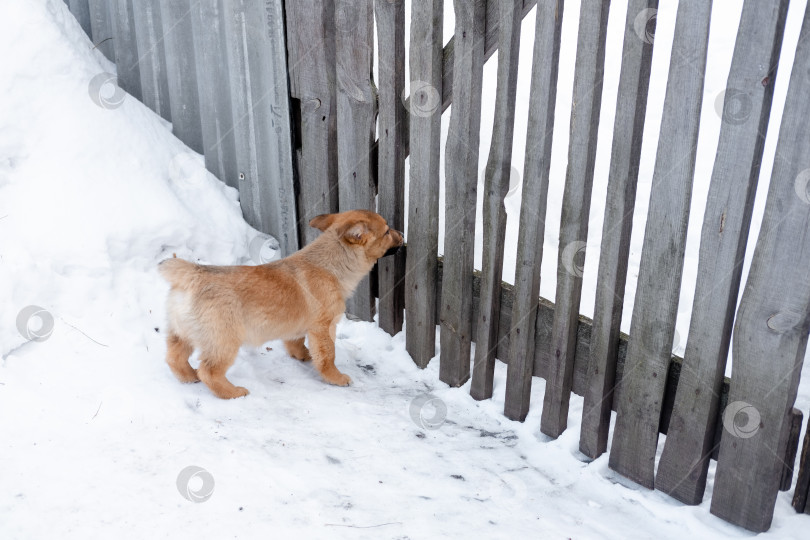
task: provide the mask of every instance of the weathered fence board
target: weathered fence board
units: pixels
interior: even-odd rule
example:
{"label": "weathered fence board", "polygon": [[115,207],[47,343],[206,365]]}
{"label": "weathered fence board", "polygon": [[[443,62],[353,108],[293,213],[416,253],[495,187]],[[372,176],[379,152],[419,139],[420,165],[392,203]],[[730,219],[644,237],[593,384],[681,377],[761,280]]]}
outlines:
{"label": "weathered fence board", "polygon": [[[404,131],[406,114],[402,99],[405,86],[405,0],[376,0],[375,7],[378,40],[378,105],[379,109],[378,126],[379,139],[378,148],[378,212],[387,220],[389,227],[401,231],[405,228],[405,203],[404,190],[405,140]],[[405,256],[403,250],[392,256],[378,260],[379,297],[379,326],[392,335],[401,331],[404,319],[405,297]]]}
{"label": "weathered fence board", "polygon": [[485,21],[485,4],[483,0],[455,0],[456,38],[454,54],[454,64],[457,74],[453,81],[454,100],[447,139],[445,159],[445,235],[444,278],[440,313],[441,340],[440,380],[452,386],[460,386],[469,378],[472,324],[472,277],[477,189],[484,51]]}
{"label": "weathered fence board", "polygon": [[681,279],[698,132],[707,51],[711,1],[701,0],[683,0],[679,4],[651,195],[640,265],[625,372],[621,385],[617,418],[608,466],[645,487],[653,488],[654,464],[666,370],[671,356]]}
{"label": "weathered fence board", "polygon": [[192,6],[192,20],[201,121],[202,137],[204,149],[206,168],[224,182],[233,187],[238,187],[238,172],[230,83],[231,78],[227,58],[223,0],[198,0]]}
{"label": "weathered fence board", "polygon": [[[810,329],[810,208],[810,128],[806,121],[810,113],[810,76],[810,10],[806,10],[787,95],[763,220],[745,288],[736,317],[733,346],[733,378],[724,420],[726,432],[722,438],[711,507],[712,514],[756,532],[769,529],[780,481],[780,472],[790,429],[790,412],[795,400]],[[746,423],[740,427],[738,416],[742,416]]]}
{"label": "weathered fence board", "polygon": [[798,512],[804,512],[810,514],[810,504],[807,503],[810,498],[810,429],[806,429],[805,435],[799,462],[799,472],[797,477],[792,506]]}
{"label": "weathered fence board", "polygon": [[115,46],[113,32],[112,19],[109,10],[109,5],[108,0],[88,0],[90,20],[91,38],[97,49],[101,51],[104,56],[111,61],[115,63]]}
{"label": "weathered fence board", "polygon": [[632,0],[628,6],[624,32],[622,60],[616,109],[606,205],[603,225],[590,352],[584,399],[579,449],[582,453],[594,459],[606,452],[615,381],[617,353],[622,315],[632,226],[652,59],[654,27],[658,0]]}
{"label": "weathered fence board", "polygon": [[[374,177],[376,172],[372,172],[371,148],[374,141],[376,110],[376,91],[371,81],[373,57],[373,0],[335,0],[335,21],[337,101],[339,206],[340,211],[356,209],[375,210],[375,194]],[[369,275],[361,280],[347,304],[348,312],[366,321],[373,320],[375,309]]]}
{"label": "weathered fence board", "polygon": [[[535,363],[535,331],[539,308],[540,270],[542,258],[556,96],[560,46],[564,1],[540,2],[537,8],[527,135],[513,304],[511,310],[500,308],[499,323],[502,329],[507,319],[511,319],[506,331],[497,341],[496,357],[507,359],[507,353],[502,351],[507,335],[509,344],[508,366],[504,411],[507,418],[523,420],[528,412],[530,397],[531,381]],[[481,397],[491,397],[491,385]],[[505,298],[503,291],[499,296],[502,306]]]}
{"label": "weathered fence board", "polygon": [[86,34],[90,37],[92,33],[91,24],[90,9],[88,0],[65,0],[66,3],[72,15],[75,17]]}
{"label": "weathered fence board", "polygon": [[435,354],[437,268],[440,161],[442,71],[442,46],[443,0],[425,0],[412,4],[410,47],[410,100],[408,106],[410,125],[410,151],[408,232],[407,236],[410,256],[406,258],[406,349],[418,366],[424,368]]}
{"label": "weathered fence board", "polygon": [[139,60],[139,55],[135,30],[133,6],[133,0],[109,0],[109,6],[110,16],[113,22],[113,38],[115,43],[118,86],[138,100],[142,100]]}
{"label": "weathered fence board", "polygon": [[160,0],[162,32],[166,58],[166,66],[173,132],[179,139],[196,152],[203,153],[203,147],[195,55],[190,12],[190,0]]}
{"label": "weathered fence board", "polygon": [[716,425],[719,391],[725,369],[759,172],[768,124],[788,2],[762,2],[747,0],[744,5],[727,86],[722,124],[702,230],[697,282],[684,361],[674,412],[655,481],[655,487],[688,504],[698,504],[702,501]]}
{"label": "weathered fence board", "polygon": [[481,305],[479,316],[473,322],[478,326],[471,387],[471,394],[479,400],[491,396],[492,392],[497,333],[499,321],[500,285],[503,271],[504,244],[506,221],[504,199],[509,189],[512,156],[521,26],[522,19],[520,5],[510,2],[500,2],[498,70],[493,132],[485,175],[483,206],[483,251]]}
{"label": "weathered fence board", "polygon": [[246,0],[226,0],[226,34],[232,98],[240,199],[243,213],[247,222],[256,228],[277,237],[283,256],[298,250],[298,241],[293,172],[290,109],[281,0],[270,0],[262,4]]}
{"label": "weathered fence board", "polygon": [[[540,431],[555,439],[566,429],[572,381],[577,329],[589,216],[601,103],[604,66],[605,44],[610,3],[606,1],[588,0],[581,4],[572,108],[571,113],[568,161],[561,215],[557,271],[556,305],[552,334],[550,366],[544,397]],[[574,258],[582,255],[582,263]]]}
{"label": "weathered fence board", "polygon": [[306,188],[299,190],[298,209],[301,244],[307,244],[317,237],[318,231],[308,226],[309,221],[317,215],[336,212],[338,207],[337,107],[336,103],[335,22],[334,0],[298,0],[285,2],[290,86],[290,95],[298,100],[300,150],[297,161],[299,178]]}
{"label": "weathered fence board", "polygon": [[801,411],[794,407],[791,410],[789,421],[790,426],[787,443],[785,458],[783,465],[779,489],[781,491],[788,491],[791,487],[794,470],[794,465],[798,449],[798,444],[800,439],[803,416]]}
{"label": "weathered fence board", "polygon": [[168,81],[165,48],[160,4],[160,0],[141,0],[133,3],[133,15],[137,45],[142,98],[143,103],[165,119],[171,122],[171,109],[169,99]]}
{"label": "weathered fence board", "polygon": [[[443,82],[440,90],[441,112],[445,111],[450,105],[452,101],[452,85],[454,69],[453,65],[455,36],[452,36],[442,51],[442,64]],[[501,2],[487,1],[486,26],[484,61],[486,62],[497,50],[499,42],[500,6]],[[521,7],[521,20],[526,17],[533,7],[537,4],[537,0],[510,0]],[[404,130],[406,143],[405,155],[409,155],[408,141],[410,117],[406,117]],[[408,97],[406,101],[406,110],[410,106]]]}

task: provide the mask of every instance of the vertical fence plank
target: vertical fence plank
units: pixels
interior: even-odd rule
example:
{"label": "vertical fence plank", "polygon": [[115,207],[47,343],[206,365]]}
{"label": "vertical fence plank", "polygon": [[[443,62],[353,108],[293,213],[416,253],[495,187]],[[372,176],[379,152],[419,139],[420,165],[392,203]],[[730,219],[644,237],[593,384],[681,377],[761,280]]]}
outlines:
{"label": "vertical fence plank", "polygon": [[607,197],[603,226],[593,323],[579,447],[582,453],[594,459],[606,451],[613,397],[632,225],[652,58],[655,17],[658,0],[632,0],[628,6],[624,33],[623,54],[617,99]]}
{"label": "vertical fence plank", "polygon": [[797,512],[805,512],[810,514],[810,504],[807,503],[810,498],[810,429],[806,429],[799,462],[799,467],[794,494],[791,504]]}
{"label": "vertical fence plank", "polygon": [[788,2],[760,2],[748,0],[744,5],[727,86],[722,125],[702,229],[697,282],[684,361],[672,416],[654,486],[687,504],[698,504],[702,501],[713,443],[719,404],[719,394],[724,375],[754,199],[768,124]]}
{"label": "vertical fence plank", "polygon": [[799,445],[803,416],[802,412],[798,409],[794,407],[791,411],[790,416],[790,431],[788,437],[785,460],[783,465],[779,489],[781,491],[788,491],[791,487],[794,470],[794,465]]}
{"label": "vertical fence plank", "polygon": [[658,437],[660,415],[668,367],[670,363],[683,263],[707,52],[711,1],[701,0],[682,0],[679,4],[651,195],[640,265],[627,357],[619,390],[618,412],[609,464],[614,470],[646,487],[653,488],[654,462]]}
{"label": "vertical fence plank", "polygon": [[202,134],[206,168],[224,182],[233,187],[238,187],[238,171],[231,101],[230,74],[226,49],[225,22],[223,9],[223,0],[198,0],[192,7],[192,24],[196,63]]}
{"label": "vertical fence plank", "polygon": [[301,146],[298,163],[298,172],[302,182],[298,200],[299,230],[302,243],[307,244],[317,237],[318,231],[308,226],[309,221],[317,215],[338,211],[337,110],[335,84],[335,19],[334,0],[296,0],[285,2],[287,32],[289,41],[289,55],[290,95],[298,100],[299,122]]}
{"label": "vertical fence plank", "polygon": [[111,17],[114,22],[114,38],[116,50],[116,58],[118,85],[133,97],[142,101],[139,59],[135,29],[133,7],[133,0],[110,0],[109,7]]}
{"label": "vertical fence plank", "polygon": [[589,214],[601,103],[605,48],[609,7],[610,3],[599,0],[588,0],[581,5],[570,130],[569,154],[560,225],[557,282],[550,360],[541,421],[541,432],[555,438],[566,429],[576,347],[576,340],[584,263],[574,259],[584,255],[588,229]]}
{"label": "vertical fence plank", "polygon": [[226,34],[231,87],[240,197],[243,214],[247,222],[256,228],[277,237],[283,256],[298,250],[298,239],[293,174],[290,109],[281,0],[269,0],[262,4],[247,0],[226,0]]}
{"label": "vertical fence plank", "polygon": [[810,330],[810,173],[810,126],[806,121],[810,113],[810,75],[810,10],[806,10],[789,85],[764,215],[749,274],[737,314],[734,332],[732,381],[723,420],[725,431],[721,440],[711,508],[713,514],[755,532],[766,531],[771,524],[791,422],[791,412],[795,399]]}
{"label": "vertical fence plank", "polygon": [[109,10],[109,5],[108,0],[88,0],[89,7],[91,34],[91,39],[97,49],[101,51],[104,56],[111,61],[115,63],[115,52],[112,22]]}
{"label": "vertical fence plank", "polygon": [[168,78],[166,71],[166,56],[160,4],[160,0],[140,0],[133,3],[133,15],[137,45],[142,98],[143,103],[165,119],[171,122],[171,110],[169,101]]}
{"label": "vertical fence plank", "polygon": [[160,4],[163,38],[166,58],[167,74],[173,132],[179,139],[196,152],[203,153],[203,147],[200,116],[195,55],[192,33],[190,0],[160,0]]}
{"label": "vertical fence plank", "polygon": [[[336,59],[338,147],[338,169],[339,207],[341,211],[356,209],[375,210],[375,189],[372,169],[371,150],[374,140],[376,105],[376,91],[371,82],[373,59],[373,0],[335,0],[335,25]],[[375,310],[375,300],[371,290],[370,276],[365,276],[358,285],[351,299],[347,300],[347,311],[364,320],[372,321]]]}
{"label": "vertical fence plank", "polygon": [[92,33],[91,24],[90,9],[88,0],[65,0],[68,6],[70,11],[77,20],[84,31],[90,37]]}
{"label": "vertical fence plank", "polygon": [[528,412],[535,353],[535,332],[539,300],[540,272],[543,251],[544,233],[556,96],[562,22],[564,7],[563,0],[552,1],[542,0],[537,5],[536,22],[524,171],[513,305],[509,338],[508,366],[504,413],[508,418],[522,421]]}
{"label": "vertical fence plank", "polygon": [[521,6],[512,2],[500,2],[500,35],[498,53],[498,73],[493,133],[485,175],[485,189],[483,203],[483,255],[480,308],[477,320],[477,334],[471,395],[477,399],[489,398],[492,393],[494,367],[499,323],[500,287],[503,271],[504,242],[506,222],[504,199],[509,188],[512,154],[521,26]]}
{"label": "vertical fence plank", "polygon": [[[391,228],[404,231],[405,214],[404,181],[405,142],[404,138],[405,110],[402,100],[405,80],[405,0],[376,0],[375,7],[379,51],[378,70],[379,141],[378,146],[378,211],[387,221]],[[405,253],[401,249],[396,255],[382,258],[378,263],[379,289],[379,326],[393,336],[402,329],[404,317],[404,299]]]}
{"label": "vertical fence plank", "polygon": [[451,386],[460,386],[469,378],[472,324],[472,287],[476,198],[477,191],[485,28],[485,4],[483,0],[454,0],[456,21],[455,32],[454,64],[456,74],[453,81],[453,102],[445,156],[445,249],[440,313],[441,331],[441,350],[440,379]]}
{"label": "vertical fence plank", "polygon": [[407,238],[409,254],[406,258],[406,349],[418,366],[424,368],[435,354],[438,235],[441,117],[443,0],[421,0],[412,4],[410,47],[410,97],[409,104],[410,134],[409,205]]}

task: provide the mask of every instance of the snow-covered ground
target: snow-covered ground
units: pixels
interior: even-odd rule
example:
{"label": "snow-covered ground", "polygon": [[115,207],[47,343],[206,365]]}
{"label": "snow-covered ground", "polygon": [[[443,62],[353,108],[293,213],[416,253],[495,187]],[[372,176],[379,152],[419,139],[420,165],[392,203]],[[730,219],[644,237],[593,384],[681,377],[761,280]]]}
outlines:
{"label": "snow-covered ground", "polygon": [[[568,431],[552,442],[538,433],[544,381],[534,379],[531,411],[524,424],[503,417],[505,366],[497,365],[494,399],[475,403],[467,386],[453,390],[438,381],[438,363],[419,371],[405,352],[403,334],[392,338],[370,323],[343,321],[337,332],[337,365],[356,381],[349,389],[325,385],[310,367],[286,357],[279,343],[243,350],[228,377],[252,391],[248,398],[222,402],[201,385],[179,385],[163,362],[166,285],[156,273],[156,262],[172,255],[219,264],[254,264],[264,238],[242,221],[236,192],[204,172],[202,160],[171,135],[169,126],[136,100],[116,94],[100,75],[115,70],[91,45],[60,0],[3,0],[0,9],[0,261],[0,538],[251,538],[280,537],[413,538],[458,537],[507,538],[694,538],[751,536],[709,514],[711,483],[703,504],[693,508],[626,482],[607,468],[607,455],[587,464],[577,450],[582,399],[572,399]],[[565,39],[558,108],[570,108],[577,2],[566,2]],[[769,538],[805,538],[808,521],[789,507],[792,491],[780,493]],[[610,136],[610,113],[605,109],[591,230],[597,246]],[[568,121],[560,112],[557,123],[552,209],[561,199]],[[673,31],[663,21],[674,13],[674,3],[662,2],[655,61],[664,62]],[[712,40],[731,51],[736,20],[725,12],[716,17]],[[731,53],[711,60],[707,95],[722,90]],[[618,47],[609,49],[604,104],[615,104]],[[782,66],[790,65],[802,6],[793,1]],[[595,266],[594,249],[588,251],[583,311],[592,310]],[[707,141],[699,155],[701,182],[707,181],[717,140]],[[666,65],[655,68],[650,109],[660,108]],[[549,210],[546,253],[555,253],[559,215]],[[652,174],[655,139],[645,146],[642,187]],[[544,261],[544,296],[553,297],[553,256]],[[810,374],[807,369],[796,406],[810,411]],[[612,40],[617,39],[625,7],[616,0],[611,17]],[[777,102],[784,99],[786,68],[777,80]],[[720,2],[715,8],[738,13],[740,2]],[[522,82],[532,46],[524,37]],[[656,133],[661,111],[647,122],[651,138]],[[42,308],[38,317],[19,317],[30,305]],[[522,172],[522,145],[516,142],[515,163]],[[704,119],[720,127],[708,102]],[[519,95],[524,107],[529,87],[523,82]],[[640,237],[634,241],[634,262],[638,261]],[[525,35],[532,36],[533,22],[524,23]],[[492,114],[484,111],[484,131]],[[696,244],[687,256],[696,260]]]}

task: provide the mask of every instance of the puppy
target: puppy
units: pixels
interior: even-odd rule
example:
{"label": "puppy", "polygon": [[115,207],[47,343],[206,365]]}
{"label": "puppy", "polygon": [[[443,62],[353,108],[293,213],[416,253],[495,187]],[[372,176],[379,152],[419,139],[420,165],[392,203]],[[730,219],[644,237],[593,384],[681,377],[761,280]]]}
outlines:
{"label": "puppy", "polygon": [[[205,266],[174,258],[160,262],[159,271],[171,285],[168,301],[167,362],[179,381],[188,383],[202,380],[216,396],[226,399],[248,395],[248,389],[235,386],[225,377],[226,372],[234,362],[240,346],[245,343],[257,346],[270,340],[282,339],[289,355],[301,361],[312,360],[323,379],[331,384],[347,386],[352,380],[335,367],[335,328],[345,309],[345,302],[378,259],[403,244],[403,233],[391,229],[380,215],[370,211],[355,210],[346,212],[316,216],[309,225],[323,231],[319,237],[303,249],[281,260],[258,266]],[[195,349],[200,350],[200,368],[194,370],[187,360]],[[309,336],[310,352],[305,345],[305,336]]]}

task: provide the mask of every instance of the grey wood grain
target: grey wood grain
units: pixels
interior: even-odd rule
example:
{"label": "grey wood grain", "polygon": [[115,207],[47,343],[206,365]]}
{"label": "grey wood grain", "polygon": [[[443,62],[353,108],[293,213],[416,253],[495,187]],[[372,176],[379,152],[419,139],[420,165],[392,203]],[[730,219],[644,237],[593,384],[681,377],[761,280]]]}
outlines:
{"label": "grey wood grain", "polygon": [[92,34],[90,14],[90,9],[88,0],[66,0],[66,2],[72,15],[75,17],[86,34],[90,37]]}
{"label": "grey wood grain", "polygon": [[478,328],[473,368],[473,378],[470,390],[472,396],[477,399],[491,397],[499,320],[500,284],[503,271],[504,242],[506,223],[504,199],[509,189],[512,164],[512,146],[514,127],[521,24],[522,20],[520,5],[510,2],[500,2],[498,61],[498,69],[493,132],[485,174],[483,205],[483,245],[481,303],[480,315],[474,321]]}
{"label": "grey wood grain", "polygon": [[110,61],[115,62],[115,45],[113,32],[112,19],[109,8],[109,0],[88,0],[91,32],[91,39],[97,49]]}
{"label": "grey wood grain", "polygon": [[748,0],[744,5],[727,85],[723,119],[702,229],[697,281],[684,362],[671,423],[655,481],[656,488],[687,504],[698,504],[702,501],[716,426],[719,391],[725,369],[757,184],[770,113],[788,2],[760,2]]}
{"label": "grey wood grain", "polygon": [[[376,110],[376,89],[370,80],[373,60],[373,0],[335,0],[335,14],[338,148],[338,167],[339,209],[343,211],[357,209],[375,210],[375,190],[372,171],[371,148],[374,141]],[[369,276],[366,276],[358,285],[352,297],[347,303],[347,311],[363,320],[372,321],[375,311]]]}
{"label": "grey wood grain", "polygon": [[410,150],[408,230],[407,240],[411,256],[406,258],[406,349],[418,366],[424,368],[435,354],[438,234],[441,118],[440,98],[442,90],[442,44],[443,0],[421,0],[412,4],[410,46],[410,82],[411,100],[408,108],[410,123]]}
{"label": "grey wood grain", "polygon": [[226,46],[224,0],[198,0],[192,6],[192,22],[200,106],[201,122],[206,168],[224,182],[233,187],[238,187],[239,172],[237,163],[235,137],[230,86],[230,75]]}
{"label": "grey wood grain", "polygon": [[779,491],[790,491],[794,472],[794,466],[799,444],[803,415],[801,411],[794,407],[791,412],[790,419],[790,427],[784,463],[782,470]]}
{"label": "grey wood grain", "polygon": [[142,102],[166,120],[171,121],[171,111],[169,97],[165,47],[160,4],[160,0],[142,0],[133,3],[133,16],[135,24],[135,32],[139,57],[139,71],[141,79]]}
{"label": "grey wood grain", "polygon": [[[508,294],[501,291],[500,298],[499,336],[495,353],[497,357],[508,361],[504,414],[511,419],[523,420],[528,412],[536,345],[535,337],[539,306],[540,271],[542,259],[556,97],[561,34],[564,5],[563,0],[552,1],[542,0],[537,6],[528,122],[524,168],[513,304],[511,310],[502,306]],[[486,381],[485,391],[479,397],[492,397],[491,379]],[[510,320],[505,333],[502,329],[508,317]],[[508,341],[509,352],[502,350]]]}
{"label": "grey wood grain", "polygon": [[309,221],[317,215],[338,212],[338,176],[335,38],[335,17],[334,0],[298,0],[285,2],[290,86],[290,95],[299,101],[300,118],[298,122],[301,150],[297,170],[302,183],[298,198],[299,230],[302,244],[307,244],[317,237],[318,231],[308,226]]}
{"label": "grey wood grain", "polygon": [[293,174],[290,108],[281,0],[270,0],[261,5],[247,0],[225,0],[226,20],[225,31],[230,71],[232,108],[239,173],[238,178],[241,205],[246,221],[254,227],[277,238],[284,256],[298,250],[298,241]]}
{"label": "grey wood grain", "polygon": [[679,4],[651,195],[640,265],[625,372],[621,385],[617,418],[608,465],[621,474],[648,488],[653,488],[654,464],[666,370],[671,356],[681,279],[699,123],[707,51],[711,1],[699,0],[683,0]]}
{"label": "grey wood grain", "polygon": [[[453,35],[442,51],[442,63],[443,81],[440,94],[441,98],[441,110],[445,111],[450,105],[452,101],[452,81],[454,69],[453,65],[455,37]],[[494,54],[498,47],[499,37],[500,6],[502,2],[487,1],[485,48],[484,58],[485,62]],[[512,0],[516,6],[521,6],[521,20],[526,17],[533,7],[537,4],[537,0]],[[406,117],[405,126],[405,134],[406,144],[409,140],[409,127],[410,117]],[[408,97],[406,101],[406,110],[410,106]],[[405,155],[409,155],[409,149],[406,145]]]}
{"label": "grey wood grain", "polygon": [[458,75],[453,80],[454,103],[452,108],[445,155],[445,241],[444,274],[440,315],[441,341],[440,380],[451,386],[461,386],[469,378],[472,324],[472,279],[480,130],[485,28],[485,4],[483,0],[454,0],[456,22],[455,35],[454,66]]}
{"label": "grey wood grain", "polygon": [[810,226],[810,130],[806,120],[810,112],[810,16],[810,10],[806,10],[789,85],[763,219],[748,277],[736,316],[733,343],[733,370],[727,410],[732,414],[724,414],[724,435],[721,441],[710,512],[725,520],[756,532],[766,531],[771,524],[791,423],[790,415],[795,399],[810,330]]}
{"label": "grey wood grain", "polygon": [[140,71],[139,64],[139,55],[135,30],[133,4],[133,0],[109,0],[108,6],[113,25],[114,39],[116,51],[116,59],[118,86],[138,100],[142,100]]}
{"label": "grey wood grain", "polygon": [[166,58],[166,68],[173,132],[177,137],[193,150],[202,154],[203,148],[195,56],[191,20],[191,0],[160,0],[162,32]]}
{"label": "grey wood grain", "polygon": [[[603,224],[590,353],[584,399],[579,449],[584,454],[593,459],[606,452],[615,381],[617,353],[622,315],[632,226],[648,92],[654,39],[649,39],[647,25],[654,25],[658,0],[632,0],[628,6],[624,32],[622,60],[613,136],[606,205]],[[644,24],[644,33],[637,32],[637,18]]]}
{"label": "grey wood grain", "polygon": [[587,0],[581,5],[576,58],[576,66],[571,117],[568,161],[561,216],[557,272],[556,305],[553,323],[550,366],[544,398],[540,429],[544,434],[556,438],[566,429],[572,381],[577,329],[584,263],[577,258],[581,253],[583,259],[587,237],[591,195],[601,103],[605,48],[609,6],[609,1]]}
{"label": "grey wood grain", "polygon": [[798,472],[794,494],[791,504],[798,513],[804,512],[810,514],[810,504],[807,503],[810,498],[810,429],[806,429],[800,457],[798,465]]}
{"label": "grey wood grain", "polygon": [[[375,7],[378,41],[378,131],[379,135],[378,152],[378,212],[387,220],[389,227],[404,232],[405,218],[404,175],[405,153],[405,137],[404,130],[406,114],[402,98],[405,86],[405,0],[376,0]],[[405,304],[405,255],[403,250],[394,255],[382,258],[378,263],[379,291],[379,326],[392,336],[402,330]]]}

